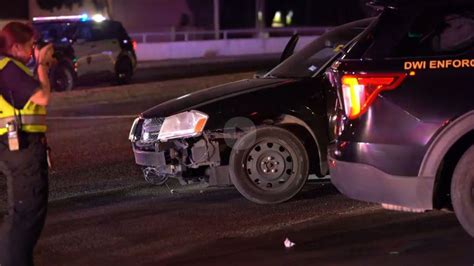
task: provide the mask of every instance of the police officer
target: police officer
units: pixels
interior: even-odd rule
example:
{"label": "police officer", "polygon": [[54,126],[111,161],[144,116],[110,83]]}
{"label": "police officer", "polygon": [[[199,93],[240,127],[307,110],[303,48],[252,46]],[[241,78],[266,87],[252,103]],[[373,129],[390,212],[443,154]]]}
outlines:
{"label": "police officer", "polygon": [[[53,50],[51,44],[34,53],[34,32],[31,27],[23,23],[11,22],[4,27],[0,34],[0,170],[7,179],[8,199],[8,213],[4,218],[0,230],[0,266],[14,266],[33,265],[33,251],[44,225],[47,211],[48,189],[48,175],[46,143],[45,137],[46,127],[45,119],[46,109],[51,93],[50,83],[48,77],[49,66],[53,63]],[[37,54],[36,59],[38,64],[37,77],[24,65],[32,58],[33,54]]]}

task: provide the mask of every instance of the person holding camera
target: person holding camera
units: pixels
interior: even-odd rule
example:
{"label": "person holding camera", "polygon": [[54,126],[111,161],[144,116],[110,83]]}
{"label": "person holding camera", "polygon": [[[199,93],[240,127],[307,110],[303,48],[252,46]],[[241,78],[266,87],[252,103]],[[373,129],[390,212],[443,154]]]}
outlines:
{"label": "person holding camera", "polygon": [[[46,108],[51,96],[51,88],[48,76],[49,68],[54,62],[52,45],[50,44],[40,49],[35,48],[35,34],[31,26],[17,22],[11,22],[0,31],[0,170],[7,179],[8,201],[8,213],[4,218],[0,228],[0,266],[14,266],[33,265],[33,251],[44,226],[47,212],[48,190],[48,176],[47,147],[45,135],[46,129]],[[36,75],[25,65],[35,56],[37,64]]]}

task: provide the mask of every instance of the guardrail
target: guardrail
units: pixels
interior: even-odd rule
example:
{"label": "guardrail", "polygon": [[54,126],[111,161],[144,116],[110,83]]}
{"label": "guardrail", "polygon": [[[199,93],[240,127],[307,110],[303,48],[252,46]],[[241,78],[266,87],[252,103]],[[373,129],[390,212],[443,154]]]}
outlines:
{"label": "guardrail", "polygon": [[259,38],[282,37],[288,37],[297,33],[302,36],[313,36],[320,35],[326,32],[331,28],[328,27],[300,27],[296,28],[269,28],[261,30],[253,29],[238,29],[214,31],[180,31],[158,32],[153,32],[133,33],[129,35],[139,43],[173,42],[180,41],[214,40],[242,39],[249,38]]}

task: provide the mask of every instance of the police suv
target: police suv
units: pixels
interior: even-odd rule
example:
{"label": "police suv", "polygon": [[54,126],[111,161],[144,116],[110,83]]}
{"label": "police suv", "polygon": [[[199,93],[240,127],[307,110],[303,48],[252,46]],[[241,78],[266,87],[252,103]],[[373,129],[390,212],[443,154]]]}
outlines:
{"label": "police suv", "polygon": [[400,210],[418,212],[435,209],[453,209],[459,221],[469,234],[474,237],[474,40],[474,11],[472,1],[375,1],[375,5],[383,8],[383,12],[361,36],[358,41],[345,50],[345,55],[334,63],[326,73],[339,94],[339,105],[341,112],[337,117],[337,141],[329,149],[329,162],[332,181],[343,194],[355,199],[380,203],[386,208]]}
{"label": "police suv", "polygon": [[55,48],[55,56],[58,60],[58,64],[51,70],[52,89],[59,91],[65,91],[73,89],[77,80],[83,78],[97,78],[97,76],[112,76],[117,83],[125,83],[129,82],[134,73],[136,67],[137,61],[134,47],[135,43],[130,37],[120,22],[109,20],[103,18],[95,19],[91,19],[86,15],[79,16],[43,17],[33,19],[33,25],[39,34],[38,44],[53,43]]}

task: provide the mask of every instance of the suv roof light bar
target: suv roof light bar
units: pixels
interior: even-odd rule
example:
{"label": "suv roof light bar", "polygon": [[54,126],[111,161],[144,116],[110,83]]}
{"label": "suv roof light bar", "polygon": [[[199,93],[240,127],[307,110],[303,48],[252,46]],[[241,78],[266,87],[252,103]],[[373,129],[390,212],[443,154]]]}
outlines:
{"label": "suv roof light bar", "polygon": [[89,17],[87,14],[83,14],[81,15],[62,16],[58,16],[40,17],[35,17],[34,16],[33,21],[37,22],[46,21],[67,20],[76,20],[85,21],[89,19]]}

